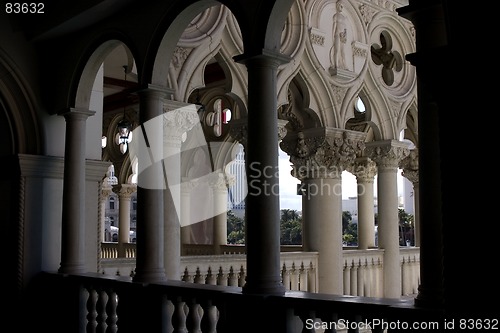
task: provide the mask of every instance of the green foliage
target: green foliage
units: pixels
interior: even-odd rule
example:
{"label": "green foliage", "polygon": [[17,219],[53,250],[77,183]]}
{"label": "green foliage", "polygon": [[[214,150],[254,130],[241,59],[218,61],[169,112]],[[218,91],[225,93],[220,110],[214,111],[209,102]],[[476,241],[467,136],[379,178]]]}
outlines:
{"label": "green foliage", "polygon": [[280,229],[280,243],[283,245],[298,245],[302,244],[302,218],[296,210],[284,209],[281,210]]}
{"label": "green foliage", "polygon": [[345,245],[357,245],[358,239],[358,233],[357,224],[352,222],[352,214],[348,211],[343,211],[342,216],[342,229],[343,231],[342,240]]}
{"label": "green foliage", "polygon": [[244,219],[237,216],[230,210],[227,213],[227,234],[228,232],[227,240],[228,244],[245,244],[245,230]]}

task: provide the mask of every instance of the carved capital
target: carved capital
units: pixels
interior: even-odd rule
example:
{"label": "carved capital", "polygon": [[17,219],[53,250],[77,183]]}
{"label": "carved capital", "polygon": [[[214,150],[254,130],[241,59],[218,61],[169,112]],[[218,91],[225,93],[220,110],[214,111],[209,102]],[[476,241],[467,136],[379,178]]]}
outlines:
{"label": "carved capital", "polygon": [[192,129],[195,125],[199,124],[199,118],[196,105],[181,103],[169,100],[164,103],[163,111],[164,111],[163,117],[164,143],[175,145],[180,147],[181,143],[181,138],[183,134]]}
{"label": "carved capital", "polygon": [[355,160],[351,167],[350,166],[347,170],[357,177],[358,180],[365,182],[373,182],[375,177],[377,173],[377,166],[375,162],[369,158],[365,157],[360,157]]}
{"label": "carved capital", "polygon": [[384,141],[379,141],[367,143],[365,150],[365,155],[369,157],[377,163],[378,167],[391,168],[398,168],[401,161],[409,155],[409,145],[403,142],[395,140],[386,140]]}
{"label": "carved capital", "polygon": [[361,153],[364,148],[365,133],[329,128],[315,128],[289,135],[281,142],[281,148],[291,156],[290,160],[293,164],[292,175],[298,179],[317,178],[340,178],[343,171],[353,163],[357,155]]}
{"label": "carved capital", "polygon": [[403,170],[401,174],[413,183],[418,183],[419,176],[418,173],[418,166],[419,168],[418,159],[418,149],[416,148],[411,150],[410,149],[409,155],[402,160],[400,164],[400,168]]}
{"label": "carved capital", "polygon": [[118,195],[120,199],[130,199],[133,193],[137,192],[137,185],[135,184],[122,184],[118,185],[114,185],[113,188],[113,192],[117,194]]}

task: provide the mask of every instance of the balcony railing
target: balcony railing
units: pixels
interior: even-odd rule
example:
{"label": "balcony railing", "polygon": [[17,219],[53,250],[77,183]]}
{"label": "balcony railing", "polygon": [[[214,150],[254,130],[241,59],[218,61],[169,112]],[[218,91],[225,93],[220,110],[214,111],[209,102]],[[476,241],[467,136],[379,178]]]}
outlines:
{"label": "balcony railing", "polygon": [[[183,281],[199,284],[241,287],[245,284],[246,261],[245,247],[228,245],[221,248],[221,255],[214,255],[214,245],[189,245],[183,250],[191,255],[181,256],[181,266],[182,274],[179,278]],[[383,297],[383,249],[356,250],[350,247],[343,250],[344,266],[343,283],[344,295],[371,297]],[[300,246],[282,246],[280,259],[282,281],[288,291],[298,291],[318,292],[318,277],[317,273],[318,261],[318,252],[302,252]],[[135,244],[124,244],[128,258],[117,258],[119,245],[115,243],[103,243],[102,256],[99,272],[109,276],[122,276],[133,277],[135,269]],[[401,297],[416,294],[420,279],[420,251],[418,247],[400,247],[401,274],[402,284]]]}
{"label": "balcony railing", "polygon": [[210,333],[281,332],[293,333],[306,332],[401,332],[411,330],[417,332],[432,330],[440,331],[444,328],[443,313],[439,310],[414,307],[412,299],[389,299],[355,296],[344,296],[294,291],[288,291],[283,296],[243,294],[240,287],[217,286],[168,280],[162,283],[134,283],[129,278],[104,276],[100,274],[69,275],[54,273],[42,273],[36,280],[35,291],[32,304],[34,309],[27,324],[32,323],[38,329],[43,328],[53,333],[80,332],[148,332],[161,333],[184,332]]}

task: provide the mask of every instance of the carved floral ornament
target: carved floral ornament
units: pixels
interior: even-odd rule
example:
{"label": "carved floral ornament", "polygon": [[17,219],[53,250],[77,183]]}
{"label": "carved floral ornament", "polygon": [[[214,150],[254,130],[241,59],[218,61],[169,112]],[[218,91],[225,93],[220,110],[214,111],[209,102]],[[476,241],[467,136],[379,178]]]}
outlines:
{"label": "carved floral ornament", "polygon": [[322,128],[324,129],[312,129],[313,132],[321,131],[320,135],[308,136],[312,133],[299,132],[281,143],[281,148],[291,156],[289,160],[293,163],[292,170],[292,175],[298,179],[319,178],[340,178],[342,172],[352,165],[357,156],[363,151],[365,137],[364,133],[356,133],[349,131]]}

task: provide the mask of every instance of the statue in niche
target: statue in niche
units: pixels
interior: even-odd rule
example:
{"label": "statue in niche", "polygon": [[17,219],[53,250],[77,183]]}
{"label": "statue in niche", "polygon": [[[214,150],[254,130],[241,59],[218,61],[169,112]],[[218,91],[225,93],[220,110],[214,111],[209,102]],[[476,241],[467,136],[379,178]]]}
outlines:
{"label": "statue in niche", "polygon": [[342,13],[344,5],[342,0],[337,0],[336,5],[336,12],[333,16],[333,26],[332,30],[333,40],[333,45],[330,53],[330,57],[332,68],[337,69],[348,69],[345,58],[345,49],[347,41],[347,21],[346,17]]}

